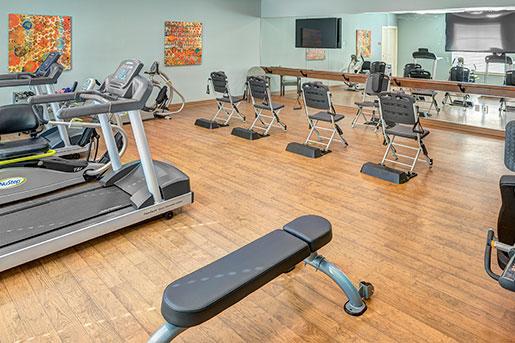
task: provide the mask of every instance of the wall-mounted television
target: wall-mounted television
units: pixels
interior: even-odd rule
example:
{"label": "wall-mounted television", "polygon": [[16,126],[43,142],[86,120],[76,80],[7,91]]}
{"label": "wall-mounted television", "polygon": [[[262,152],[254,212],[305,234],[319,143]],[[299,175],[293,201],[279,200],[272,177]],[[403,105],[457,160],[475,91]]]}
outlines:
{"label": "wall-mounted television", "polygon": [[323,48],[332,49],[341,48],[341,29],[342,23],[341,18],[314,18],[310,19],[296,19],[296,48]]}
{"label": "wall-mounted television", "polygon": [[511,53],[515,52],[515,11],[478,11],[476,12],[450,13],[446,14],[446,51],[485,52],[502,52]]}

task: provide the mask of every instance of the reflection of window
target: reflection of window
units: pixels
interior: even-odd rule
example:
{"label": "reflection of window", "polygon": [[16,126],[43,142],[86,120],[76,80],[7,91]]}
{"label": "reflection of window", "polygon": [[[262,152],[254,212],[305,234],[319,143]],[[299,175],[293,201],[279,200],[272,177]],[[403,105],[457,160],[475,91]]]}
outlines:
{"label": "reflection of window", "polygon": [[[471,70],[481,73],[486,71],[486,66],[485,57],[492,54],[491,53],[475,52],[452,52],[452,59],[455,65],[459,57],[464,58],[465,66]],[[489,66],[489,73],[496,73],[505,74],[505,68],[504,64],[500,63],[491,63]]]}

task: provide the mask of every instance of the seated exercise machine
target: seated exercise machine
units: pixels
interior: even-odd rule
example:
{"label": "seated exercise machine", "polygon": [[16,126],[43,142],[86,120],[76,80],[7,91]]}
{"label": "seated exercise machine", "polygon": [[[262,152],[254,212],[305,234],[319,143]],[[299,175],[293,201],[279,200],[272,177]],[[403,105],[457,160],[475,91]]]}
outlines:
{"label": "seated exercise machine", "polygon": [[[369,125],[373,126],[377,129],[381,124],[380,118],[376,116],[376,112],[379,108],[379,101],[377,97],[380,93],[388,91],[390,80],[384,73],[376,72],[368,75],[363,94],[362,101],[354,103],[358,108],[356,115],[352,122],[352,128],[359,124],[358,120],[361,116],[364,120],[363,125]],[[372,114],[369,119],[363,110],[367,108],[372,109]]]}
{"label": "seated exercise machine", "polygon": [[[469,83],[470,82],[475,82],[474,75],[472,71],[468,68],[464,66],[464,59],[460,56],[457,61],[457,64],[452,67],[449,72],[449,81]],[[457,106],[467,108],[473,107],[473,103],[470,100],[470,95],[468,94],[460,95],[459,99],[457,95],[452,96],[450,92],[446,92],[444,98],[442,102],[443,105],[449,104],[453,106]]]}
{"label": "seated exercise machine", "polygon": [[[364,61],[363,57],[361,56],[360,55],[361,61],[359,60],[355,54],[352,54],[351,57],[350,61],[346,69],[343,69],[342,72],[353,73],[359,74],[361,72]],[[352,91],[357,91],[361,90],[359,83],[349,82],[351,81],[344,81],[345,85],[348,87],[347,90]]]}
{"label": "seated exercise machine", "polygon": [[[215,129],[228,126],[234,115],[243,122],[247,121],[245,115],[241,113],[238,107],[239,105],[244,99],[243,97],[238,97],[232,96],[229,87],[227,76],[222,70],[218,72],[212,72],[209,79],[208,79],[207,94],[210,94],[210,83],[214,92],[220,95],[216,99],[218,111],[217,111],[211,120],[203,118],[200,118],[195,121],[195,125],[209,129]],[[225,119],[219,119],[219,115],[223,113],[226,116]],[[225,107],[227,104],[231,106],[229,108]]]}
{"label": "seated exercise machine", "polygon": [[[128,226],[139,223],[164,214],[171,219],[174,210],[193,202],[193,197],[188,176],[172,165],[158,161],[153,161],[139,110],[143,107],[151,93],[152,86],[149,80],[139,74],[143,66],[139,60],[124,60],[113,74],[108,77],[99,91],[94,92],[44,95],[34,97],[33,104],[51,97],[50,101],[65,101],[75,97],[93,102],[83,106],[59,109],[59,118],[70,119],[97,114],[112,165],[112,170],[100,179],[10,204],[0,208],[0,272],[27,262]],[[128,111],[134,137],[140,160],[125,164],[121,163],[109,119],[107,113],[118,113]],[[24,183],[17,178],[7,180],[2,177],[0,172],[0,189],[15,188]]]}
{"label": "seated exercise machine", "polygon": [[[332,96],[329,87],[319,82],[310,82],[304,83],[302,87],[305,112],[308,124],[310,130],[306,139],[303,144],[294,142],[288,144],[286,150],[290,152],[296,153],[306,157],[317,158],[322,156],[330,152],[329,148],[336,135],[344,145],[349,146],[343,135],[343,131],[337,123],[345,118],[343,114],[337,114],[332,103]],[[309,113],[309,107],[320,110],[322,110],[314,114]],[[326,132],[330,132],[330,137],[322,136],[320,131]],[[316,134],[317,140],[312,139],[313,134]],[[326,123],[326,126],[322,126],[322,123]]]}
{"label": "seated exercise machine", "polygon": [[[502,115],[503,113],[510,112],[515,112],[515,104],[514,106],[512,102],[511,105],[506,98],[501,98],[500,101],[499,114]],[[508,70],[505,75],[505,85],[508,86],[515,86],[515,70]]]}
{"label": "seated exercise machine", "polygon": [[[434,53],[430,52],[427,48],[420,48],[412,54],[413,59],[413,63],[408,63],[404,69],[404,77],[424,79],[433,79],[436,74],[438,62],[441,58],[437,57]],[[430,105],[428,109],[420,112],[421,116],[427,117],[431,116],[431,111],[434,107],[438,115],[440,108],[436,98],[437,92],[433,90],[418,89],[414,89],[411,93],[416,99],[419,102],[429,103]],[[423,61],[431,61],[431,71],[425,70],[422,66]],[[426,100],[428,98],[431,100]]]}
{"label": "seated exercise machine", "polygon": [[[171,119],[171,115],[176,114],[182,111],[185,105],[185,98],[175,87],[171,80],[166,74],[162,72],[157,61],[151,65],[149,70],[145,72],[149,77],[154,89],[158,92],[153,102],[148,107],[147,105],[141,110],[142,120],[151,119],[156,117],[160,118]],[[176,110],[171,112],[169,108],[173,101],[174,95],[177,95],[180,99],[181,106]]]}
{"label": "seated exercise machine", "polygon": [[349,300],[343,307],[346,313],[353,316],[359,316],[366,312],[367,306],[364,300],[368,300],[373,295],[374,289],[372,284],[361,281],[358,290],[343,272],[323,256],[318,254],[318,250],[330,242],[332,238],[332,228],[330,222],[319,216],[310,215],[300,217],[287,224],[281,229],[277,229],[216,261],[177,280],[166,287],[162,299],[161,312],[166,322],[149,339],[148,343],[162,343],[169,342],[186,330],[205,322],[227,309],[281,275],[292,271],[296,265],[303,262],[331,278],[340,288]]}
{"label": "seated exercise machine", "polygon": [[[497,281],[504,288],[515,292],[515,175],[504,175],[500,181],[500,185],[502,205],[498,219],[497,231],[498,237],[497,239],[493,229],[488,229],[487,240],[485,250],[485,269],[488,275]],[[515,172],[515,121],[511,121],[506,125],[505,140],[505,164],[508,169]],[[497,260],[499,267],[504,271],[499,275],[494,273],[491,268],[491,261],[492,247],[497,248]]]}
{"label": "seated exercise machine", "polygon": [[[39,68],[33,73],[24,72],[4,74],[0,74],[0,88],[28,86],[33,93],[37,95],[51,94],[55,93],[54,85],[56,84],[64,69],[58,62],[61,56],[59,52],[50,52]],[[67,129],[65,126],[55,126],[47,125],[46,129],[39,134],[39,138],[47,140],[51,149],[56,150],[57,155],[73,157],[77,157],[81,153],[87,152],[90,148],[91,141],[95,140],[97,136],[95,131],[89,128],[76,129],[72,128]],[[49,105],[52,110],[55,121],[62,120],[55,115],[60,108],[56,102]],[[49,109],[45,106],[43,110],[42,120],[50,121]]]}
{"label": "seated exercise machine", "polygon": [[[279,118],[280,113],[284,106],[283,104],[273,103],[269,83],[265,77],[256,77],[252,76],[247,79],[248,92],[250,95],[255,114],[255,118],[248,130],[247,129],[239,127],[233,129],[231,134],[249,140],[255,140],[269,136],[270,129],[274,126],[279,127],[285,131],[287,130],[287,126]],[[269,112],[269,114],[264,114],[263,111]]]}
{"label": "seated exercise machine", "polygon": [[[429,130],[423,128],[419,119],[419,112],[416,105],[415,97],[402,93],[386,92],[379,95],[380,109],[383,130],[387,147],[383,158],[380,164],[368,162],[362,166],[361,172],[368,175],[374,176],[393,183],[401,184],[406,182],[417,175],[414,171],[414,169],[421,153],[425,156],[427,164],[431,167],[434,161],[429,157],[428,152],[423,140],[430,134]],[[386,161],[410,168],[408,172],[391,168],[385,165]],[[418,143],[416,147],[395,142],[396,138],[414,140]],[[415,157],[401,154],[396,149],[401,148],[416,151]],[[399,157],[412,161],[411,164],[399,161]],[[393,160],[389,158],[391,153]]]}

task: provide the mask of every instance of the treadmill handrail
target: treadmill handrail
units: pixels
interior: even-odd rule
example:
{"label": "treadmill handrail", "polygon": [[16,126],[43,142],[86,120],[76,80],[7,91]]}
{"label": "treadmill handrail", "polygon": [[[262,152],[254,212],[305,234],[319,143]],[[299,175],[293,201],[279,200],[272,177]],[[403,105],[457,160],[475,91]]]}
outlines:
{"label": "treadmill handrail", "polygon": [[26,78],[12,78],[8,79],[0,80],[0,88],[10,87],[27,86],[47,85],[52,84],[57,84],[57,78],[49,77],[28,77]]}
{"label": "treadmill handrail", "polygon": [[[135,100],[122,98],[114,102],[107,102],[99,104],[91,104],[77,107],[69,108],[64,108],[59,111],[58,116],[61,119],[69,119],[93,115],[108,113],[118,113],[135,110],[139,110],[140,102]],[[101,100],[105,101],[107,100],[97,96],[92,96],[88,99],[95,100]]]}
{"label": "treadmill handrail", "polygon": [[78,100],[78,93],[74,92],[75,93],[60,93],[56,94],[40,95],[32,96],[27,99],[28,103],[32,105],[41,104],[46,104],[50,103],[70,101],[74,100]]}
{"label": "treadmill handrail", "polygon": [[27,72],[22,72],[18,73],[14,73],[0,74],[0,80],[11,80],[15,79],[32,78],[36,77],[35,74]]}

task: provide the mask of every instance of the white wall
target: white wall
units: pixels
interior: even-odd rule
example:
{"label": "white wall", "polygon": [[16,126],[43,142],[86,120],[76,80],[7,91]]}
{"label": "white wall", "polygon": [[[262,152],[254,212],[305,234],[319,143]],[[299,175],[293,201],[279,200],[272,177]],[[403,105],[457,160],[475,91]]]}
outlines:
{"label": "white wall", "polygon": [[[203,61],[201,66],[168,67],[162,70],[174,79],[178,88],[186,97],[189,102],[210,97],[205,94],[207,77],[211,71],[224,69],[229,76],[235,94],[241,90],[248,68],[259,64],[260,10],[260,0],[196,0],[192,1],[170,0],[33,0],[29,1],[11,0],[0,0],[0,73],[7,73],[8,13],[60,15],[72,15],[72,70],[64,73],[60,80],[59,87],[70,85],[75,80],[80,81],[90,77],[103,79],[114,70],[120,61],[127,58],[137,58],[143,61],[148,68],[155,59],[163,65],[164,43],[164,24],[166,20],[199,21],[204,23],[203,52]],[[12,90],[0,89],[0,104],[10,103]]]}
{"label": "white wall", "polygon": [[261,0],[261,13],[262,17],[310,16],[325,15],[332,15],[335,13],[355,13],[378,12],[408,11],[421,10],[462,8],[479,7],[508,6],[515,6],[514,0],[442,0],[435,1],[425,0],[370,0],[364,1],[348,0]]}

